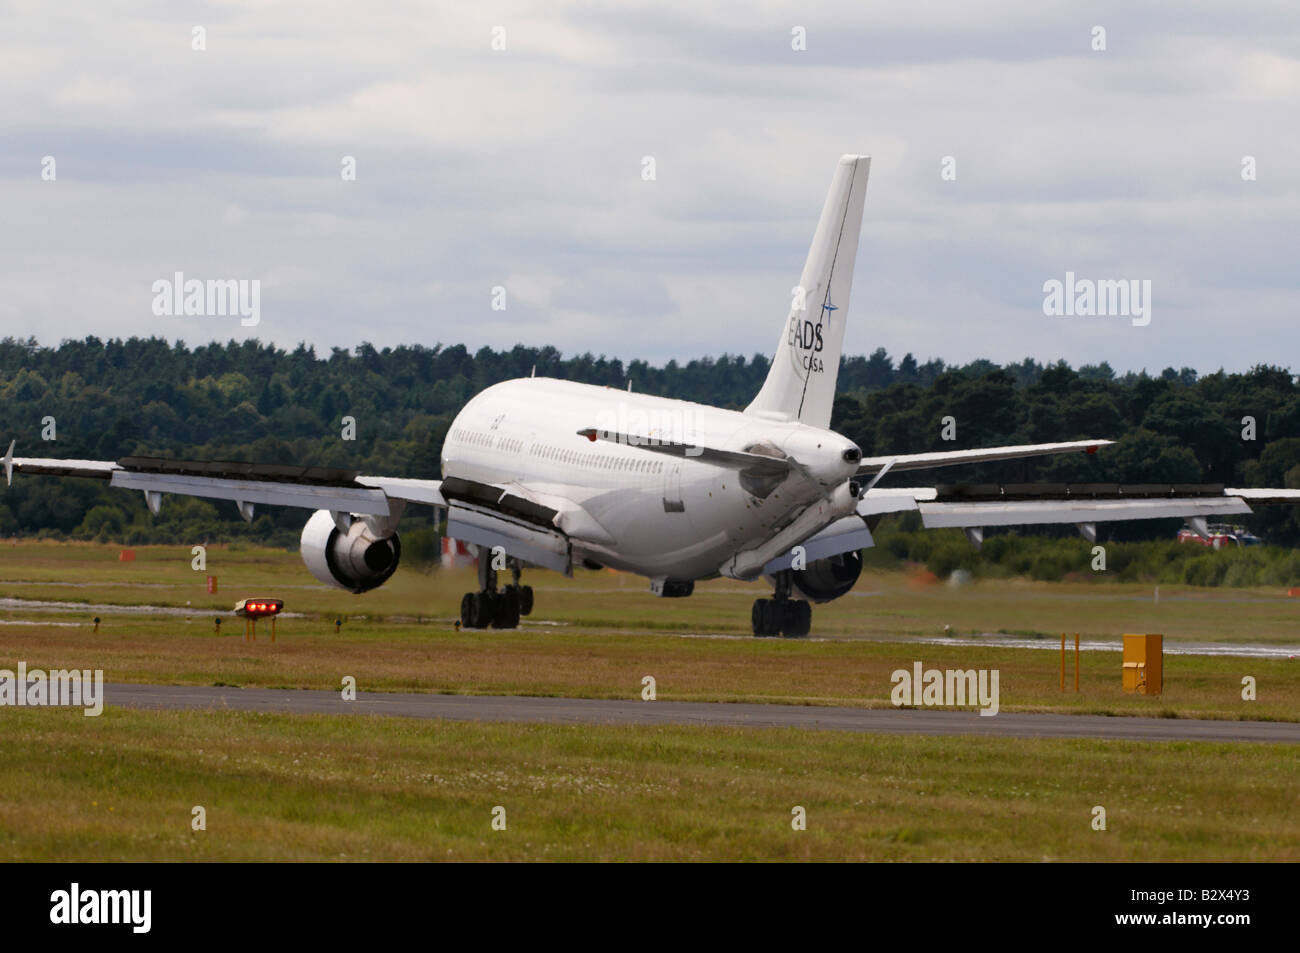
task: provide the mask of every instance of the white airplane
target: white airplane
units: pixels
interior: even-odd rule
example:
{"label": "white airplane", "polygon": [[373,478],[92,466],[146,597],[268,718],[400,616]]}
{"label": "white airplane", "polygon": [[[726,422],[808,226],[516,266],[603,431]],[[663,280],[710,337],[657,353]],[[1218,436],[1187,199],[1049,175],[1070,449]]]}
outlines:
{"label": "white airplane", "polygon": [[[751,625],[756,636],[809,634],[812,602],[826,602],[850,592],[861,571],[860,550],[873,545],[871,530],[885,514],[918,509],[925,527],[962,527],[977,546],[986,526],[1073,522],[1089,540],[1101,521],[1178,517],[1203,530],[1207,516],[1248,514],[1250,502],[1300,503],[1298,490],[1225,489],[1221,486],[1124,486],[1103,484],[881,488],[877,484],[888,473],[1072,452],[1095,452],[1112,441],[1100,439],[864,458],[855,443],[829,429],[870,163],[868,156],[846,155],[840,159],[764,386],[743,412],[536,376],[499,383],[476,395],[457,416],[444,443],[441,480],[370,477],[339,469],[140,458],[104,461],[15,458],[12,442],[4,461],[7,481],[17,472],[107,479],[112,486],[140,490],[155,514],[165,493],[234,501],[247,521],[257,505],[289,505],[313,510],[300,538],[303,560],[317,580],[360,594],[388,581],[400,562],[397,522],[407,502],[446,508],[448,535],[471,544],[479,554],[479,591],[463,596],[460,615],[463,626],[513,628],[533,607],[532,589],[519,583],[522,566],[538,566],[571,575],[575,566],[615,568],[649,577],[651,593],[665,597],[689,597],[698,579],[771,580],[775,597],[754,602]],[[500,570],[509,570],[513,582],[498,587]]]}

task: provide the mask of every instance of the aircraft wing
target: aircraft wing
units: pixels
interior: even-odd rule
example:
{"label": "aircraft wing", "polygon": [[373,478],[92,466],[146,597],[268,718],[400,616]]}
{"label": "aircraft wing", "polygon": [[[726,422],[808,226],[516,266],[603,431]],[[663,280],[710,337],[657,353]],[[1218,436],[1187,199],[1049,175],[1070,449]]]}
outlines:
{"label": "aircraft wing", "polygon": [[448,534],[478,545],[498,546],[524,561],[565,572],[571,572],[570,541],[612,543],[609,533],[578,504],[516,484],[497,486],[456,479],[447,481],[360,475],[352,470],[236,462],[171,460],[162,458],[128,457],[118,461],[14,457],[12,442],[3,461],[7,481],[11,482],[15,474],[68,476],[106,480],[111,486],[142,491],[152,512],[158,513],[163,495],[171,494],[234,502],[245,519],[251,521],[256,505],[279,505],[374,517],[397,517],[405,503],[418,503],[448,508]]}
{"label": "aircraft wing", "polygon": [[1096,453],[1097,448],[1113,444],[1111,440],[1081,440],[1064,442],[996,447],[967,450],[942,451],[863,458],[857,471],[858,476],[874,475],[887,468],[892,472],[908,470],[929,469],[956,465],[982,463],[1074,452]]}
{"label": "aircraft wing", "polygon": [[243,518],[251,521],[255,505],[281,505],[373,516],[395,516],[394,502],[411,502],[446,506],[440,490],[442,481],[360,476],[354,471],[335,468],[290,466],[240,462],[186,461],[147,457],[129,457],[116,461],[13,457],[13,442],[3,460],[7,483],[17,474],[68,476],[106,480],[113,487],[143,491],[151,512],[158,512],[162,496],[172,494],[235,502]]}
{"label": "aircraft wing", "polygon": [[1078,484],[961,484],[932,487],[876,489],[868,491],[858,503],[857,514],[865,518],[913,510],[919,511],[925,528],[962,527],[976,539],[985,526],[1076,523],[1087,538],[1095,538],[1095,523],[1137,519],[1182,518],[1195,524],[1209,516],[1250,514],[1249,502],[1300,503],[1300,490],[1232,489],[1216,484],[1143,484],[1139,485],[1084,483]]}
{"label": "aircraft wing", "polygon": [[578,502],[543,491],[523,483],[489,484],[453,477],[443,480],[441,489],[448,503],[447,535],[488,548],[499,547],[506,553],[523,561],[571,575],[574,558],[574,543],[580,551],[583,543],[613,546],[617,542],[606,528]]}
{"label": "aircraft wing", "polygon": [[[1183,518],[1203,536],[1208,536],[1207,517],[1251,513],[1250,503],[1300,504],[1300,489],[1228,488],[1215,484],[1173,484],[1135,485],[1097,484],[965,484],[902,488],[868,488],[858,502],[855,515],[839,519],[800,544],[808,562],[875,545],[871,532],[883,515],[919,510],[924,528],[961,528],[976,546],[982,543],[984,527],[1043,524],[1074,524],[1087,539],[1095,541],[1097,522],[1167,518]],[[791,567],[793,550],[768,562],[763,571],[768,574]]]}
{"label": "aircraft wing", "polygon": [[1300,504],[1300,489],[1246,488],[1226,488],[1224,492],[1227,495],[1239,497],[1248,502],[1268,504]]}

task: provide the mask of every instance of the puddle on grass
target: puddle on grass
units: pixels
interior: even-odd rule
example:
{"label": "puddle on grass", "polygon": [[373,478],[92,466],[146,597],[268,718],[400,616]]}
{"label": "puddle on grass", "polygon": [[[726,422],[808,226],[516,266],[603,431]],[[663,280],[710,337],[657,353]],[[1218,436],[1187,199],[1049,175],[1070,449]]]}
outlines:
{"label": "puddle on grass", "polygon": [[[1164,653],[1170,655],[1236,656],[1264,658],[1295,658],[1300,655],[1300,645],[1263,645],[1243,643],[1180,642],[1165,640],[1163,647]],[[881,638],[882,641],[961,646],[989,646],[1060,651],[1059,637],[1034,638],[990,633],[967,636]],[[1122,652],[1122,639],[1080,639],[1080,651]],[[1073,636],[1068,636],[1066,640],[1067,651],[1073,651]]]}
{"label": "puddle on grass", "polygon": [[[215,615],[233,615],[233,610],[205,608],[141,605],[125,605],[0,598],[0,610],[10,610],[41,613],[95,613],[101,615],[138,615],[208,617]],[[304,618],[302,613],[281,612],[279,618]],[[22,624],[20,619],[4,619],[0,624]],[[27,623],[43,625],[57,623],[33,622]]]}
{"label": "puddle on grass", "polygon": [[[231,610],[222,610],[146,605],[122,605],[0,598],[0,609],[39,613],[95,613],[105,615],[175,616],[196,618],[231,614]],[[1051,636],[1040,638],[990,633],[966,636],[886,636],[870,635],[842,637],[804,637],[800,641],[818,642],[862,639],[883,642],[959,646],[988,646],[1059,651],[1059,639]],[[1186,642],[1165,641],[1164,653],[1174,655],[1226,656],[1294,659],[1300,656],[1300,645],[1264,645],[1245,643]],[[755,637],[746,634],[679,632],[658,630],[644,634],[690,638],[750,640]],[[1122,639],[1083,639],[1080,643],[1080,651],[1118,652],[1122,650]],[[11,619],[0,619],[0,625],[45,625],[78,626],[90,623]],[[567,628],[571,623],[555,620],[523,619],[521,628]],[[455,621],[426,618],[404,617],[386,617],[386,623],[451,624]],[[279,618],[305,618],[302,613],[283,612]],[[1073,649],[1073,638],[1067,638],[1067,649]]]}
{"label": "puddle on grass", "polygon": [[[867,641],[906,644],[1019,648],[1060,651],[1059,640],[1048,637],[1041,639],[988,633],[964,637],[892,636],[869,635],[857,636],[800,637],[797,641],[805,642]],[[1300,656],[1300,646],[1180,642],[1165,641],[1164,654],[1175,655],[1227,656],[1294,659]],[[657,631],[649,634],[682,638],[759,641],[749,634]],[[1088,640],[1080,639],[1080,651],[1122,652],[1122,640]],[[1067,650],[1073,650],[1073,637],[1067,639]],[[775,641],[782,641],[777,637],[770,637]]]}
{"label": "puddle on grass", "polygon": [[92,626],[93,622],[75,622],[40,620],[33,620],[11,619],[0,619],[0,626],[10,626],[75,627]]}

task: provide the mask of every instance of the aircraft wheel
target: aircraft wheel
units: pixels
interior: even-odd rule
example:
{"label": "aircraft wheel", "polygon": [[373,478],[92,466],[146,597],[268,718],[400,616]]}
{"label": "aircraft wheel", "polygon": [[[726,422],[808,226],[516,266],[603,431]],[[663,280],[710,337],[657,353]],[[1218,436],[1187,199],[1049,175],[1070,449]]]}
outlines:
{"label": "aircraft wheel", "polygon": [[503,593],[497,595],[494,600],[494,609],[491,623],[494,628],[503,629],[513,629],[518,627],[520,618],[520,602],[518,594],[513,588],[509,588]]}
{"label": "aircraft wheel", "polygon": [[782,634],[787,637],[803,637],[809,635],[811,624],[811,606],[806,600],[793,600],[785,604],[785,613],[782,625]]}
{"label": "aircraft wheel", "polygon": [[460,616],[462,628],[474,628],[477,615],[477,601],[475,593],[467,593],[463,596],[460,608]]}
{"label": "aircraft wheel", "polygon": [[495,593],[485,591],[475,594],[476,608],[474,628],[483,629],[490,627],[495,616],[498,598]]}
{"label": "aircraft wheel", "polygon": [[764,599],[757,599],[753,604],[751,616],[753,636],[758,637],[764,637],[769,635],[766,625],[769,614],[768,607],[770,600]]}
{"label": "aircraft wheel", "polygon": [[785,612],[785,604],[779,600],[767,600],[764,623],[765,631],[768,636],[779,636],[782,629]]}
{"label": "aircraft wheel", "polygon": [[533,587],[527,585],[523,585],[518,588],[519,598],[519,611],[521,615],[527,615],[531,614],[534,603]]}

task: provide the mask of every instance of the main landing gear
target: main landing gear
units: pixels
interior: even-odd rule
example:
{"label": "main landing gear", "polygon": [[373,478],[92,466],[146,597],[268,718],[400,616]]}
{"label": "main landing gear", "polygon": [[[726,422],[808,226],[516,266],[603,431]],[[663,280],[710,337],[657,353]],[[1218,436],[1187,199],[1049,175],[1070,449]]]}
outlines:
{"label": "main landing gear", "polygon": [[511,629],[519,627],[520,617],[531,613],[533,606],[533,587],[520,584],[521,571],[518,562],[512,558],[507,561],[513,581],[501,590],[497,589],[497,571],[491,567],[492,555],[488,547],[480,547],[478,559],[479,592],[465,594],[461,603],[461,627],[479,629],[486,628]]}
{"label": "main landing gear", "polygon": [[780,635],[787,637],[801,637],[809,635],[811,624],[811,606],[806,600],[790,598],[792,587],[792,574],[790,570],[784,570],[775,575],[776,590],[772,599],[759,599],[754,602],[752,612],[753,634],[757,637],[772,637]]}

